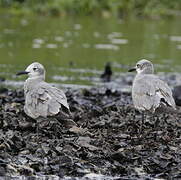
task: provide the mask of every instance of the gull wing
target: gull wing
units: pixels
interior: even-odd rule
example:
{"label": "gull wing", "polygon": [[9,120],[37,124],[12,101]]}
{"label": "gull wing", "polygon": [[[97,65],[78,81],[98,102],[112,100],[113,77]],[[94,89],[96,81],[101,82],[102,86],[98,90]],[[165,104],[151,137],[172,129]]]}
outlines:
{"label": "gull wing", "polygon": [[27,92],[26,96],[25,105],[25,109],[24,107],[25,113],[26,113],[33,118],[36,118],[40,116],[44,117],[51,116],[58,114],[61,111],[62,107],[63,106],[69,110],[69,106],[67,102],[67,99],[63,91],[60,90],[52,86],[45,82],[41,82],[38,84],[33,88],[29,91]]}
{"label": "gull wing", "polygon": [[136,77],[133,84],[133,88],[132,92],[133,102],[136,108],[140,110],[146,110],[154,112],[156,108],[158,108],[161,104],[162,102],[165,106],[169,106],[175,109],[175,102],[172,95],[172,92],[168,85],[164,81],[160,80],[157,76],[149,74],[144,74],[146,75],[143,75]]}

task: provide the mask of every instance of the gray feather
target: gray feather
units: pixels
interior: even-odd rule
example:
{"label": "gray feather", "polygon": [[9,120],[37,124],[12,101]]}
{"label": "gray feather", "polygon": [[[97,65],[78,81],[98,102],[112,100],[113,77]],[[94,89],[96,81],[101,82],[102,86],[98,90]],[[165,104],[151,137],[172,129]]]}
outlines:
{"label": "gray feather", "polygon": [[[68,109],[69,111],[69,108],[65,94],[60,90],[54,87],[43,81],[38,83],[34,82],[33,88],[31,85],[31,89],[27,90],[25,96],[25,113],[26,113],[33,118],[36,118],[40,116],[44,117],[51,116],[58,114],[60,112],[61,108],[62,105]],[[27,83],[26,86],[27,87],[28,87]]]}
{"label": "gray feather", "polygon": [[61,111],[70,112],[66,97],[63,91],[60,90],[56,88],[45,82],[45,69],[42,64],[38,63],[39,62],[34,62],[28,66],[24,72],[19,74],[26,74],[28,75],[28,79],[26,80],[24,84],[25,102],[24,110],[27,115],[35,119],[39,117],[44,117],[58,115]]}
{"label": "gray feather", "polygon": [[175,109],[175,102],[172,96],[172,94],[171,90],[167,84],[161,80],[156,76],[151,74],[137,74],[133,83],[132,94],[133,102],[136,108],[140,110],[146,110],[154,112],[156,108],[158,108],[159,107],[161,103],[161,99],[164,99],[167,104]]}

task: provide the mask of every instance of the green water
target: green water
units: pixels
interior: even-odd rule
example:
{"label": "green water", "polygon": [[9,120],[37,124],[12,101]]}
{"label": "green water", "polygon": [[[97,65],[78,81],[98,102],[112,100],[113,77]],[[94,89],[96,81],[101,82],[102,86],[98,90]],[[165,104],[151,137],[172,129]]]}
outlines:
{"label": "green water", "polygon": [[22,78],[18,78],[14,75],[17,71],[24,70],[26,66],[35,61],[42,63],[46,67],[47,75],[47,80],[51,82],[73,84],[83,84],[81,85],[91,84],[94,79],[99,77],[102,70],[106,62],[112,62],[114,72],[127,72],[127,66],[133,65],[137,60],[144,58],[151,60],[153,63],[158,64],[157,71],[163,71],[170,72],[174,71],[181,72],[181,19],[151,20],[136,19],[132,20],[121,20],[112,18],[104,19],[96,17],[84,17],[80,18],[70,17],[63,18],[47,17],[18,17],[0,16],[0,76],[13,81],[25,80]]}

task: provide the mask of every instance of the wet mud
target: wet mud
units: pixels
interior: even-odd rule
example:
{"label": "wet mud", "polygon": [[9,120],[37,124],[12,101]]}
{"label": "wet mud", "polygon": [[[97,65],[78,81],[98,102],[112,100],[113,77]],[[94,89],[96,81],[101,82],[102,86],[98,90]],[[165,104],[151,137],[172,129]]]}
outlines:
{"label": "wet mud", "polygon": [[147,179],[157,178],[174,179],[181,179],[181,116],[178,114],[169,114],[166,112],[157,116],[147,115],[144,117],[139,112],[135,110],[132,104],[131,95],[129,92],[114,91],[106,88],[93,88],[89,89],[74,90],[68,89],[66,93],[73,117],[78,126],[68,128],[54,119],[47,119],[41,123],[37,135],[37,124],[36,120],[27,117],[23,110],[24,100],[23,90],[16,90],[1,89],[0,96],[0,176],[5,177],[21,177],[19,176],[31,177],[53,175],[60,178],[71,177],[85,177],[89,174],[95,173],[118,179]]}

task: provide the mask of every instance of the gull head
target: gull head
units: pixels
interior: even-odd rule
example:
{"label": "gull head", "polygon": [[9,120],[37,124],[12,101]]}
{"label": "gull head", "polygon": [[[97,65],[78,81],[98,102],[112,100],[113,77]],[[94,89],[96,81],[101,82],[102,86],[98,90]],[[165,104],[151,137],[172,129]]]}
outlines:
{"label": "gull head", "polygon": [[148,60],[144,59],[141,60],[137,62],[135,67],[130,69],[129,72],[136,71],[137,71],[138,74],[153,74],[154,72],[153,64]]}
{"label": "gull head", "polygon": [[17,75],[21,75],[26,74],[31,78],[35,78],[42,77],[44,80],[45,76],[45,69],[43,65],[37,62],[35,62],[31,64],[25,69],[27,70],[17,73]]}

